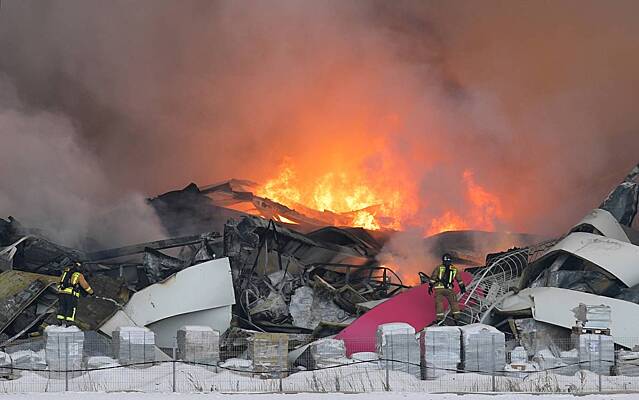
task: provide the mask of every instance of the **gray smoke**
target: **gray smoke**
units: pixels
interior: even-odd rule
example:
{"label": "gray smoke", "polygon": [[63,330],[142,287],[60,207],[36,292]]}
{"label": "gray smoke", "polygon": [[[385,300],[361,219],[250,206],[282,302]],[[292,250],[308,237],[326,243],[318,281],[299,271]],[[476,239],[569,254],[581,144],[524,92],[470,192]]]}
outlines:
{"label": "gray smoke", "polygon": [[[637,160],[639,84],[639,27],[634,20],[639,3],[631,1],[604,2],[595,1],[528,2],[490,1],[303,2],[182,1],[4,0],[0,12],[0,72],[20,103],[19,110],[3,109],[2,137],[4,150],[28,146],[43,150],[30,157],[5,159],[0,177],[3,193],[14,191],[0,206],[0,212],[39,221],[46,215],[53,226],[94,230],[95,224],[87,223],[88,212],[64,212],[68,199],[58,193],[70,193],[82,210],[103,209],[104,205],[129,198],[139,191],[148,196],[192,182],[207,183],[236,176],[260,181],[274,176],[283,157],[292,157],[303,170],[330,163],[347,166],[358,145],[374,134],[384,139],[383,149],[371,154],[357,154],[372,176],[398,170],[397,182],[411,183],[421,200],[413,224],[424,225],[448,207],[463,215],[468,205],[459,179],[465,169],[473,170],[477,182],[500,197],[508,215],[493,222],[499,229],[559,233],[598,203]],[[63,161],[44,150],[64,151],[65,140],[74,149],[76,161]],[[43,169],[59,176],[56,183],[39,175]],[[317,148],[332,150],[318,156]]]}

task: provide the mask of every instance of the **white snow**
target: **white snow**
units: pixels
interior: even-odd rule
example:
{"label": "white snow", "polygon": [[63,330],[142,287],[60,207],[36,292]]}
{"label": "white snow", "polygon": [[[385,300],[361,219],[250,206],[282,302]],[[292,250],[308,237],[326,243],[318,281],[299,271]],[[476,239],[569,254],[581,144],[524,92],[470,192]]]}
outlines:
{"label": "white snow", "polygon": [[68,334],[73,333],[77,333],[81,332],[79,328],[75,326],[70,326],[66,327],[54,325],[50,325],[45,328],[44,332],[49,334],[58,333]]}
{"label": "white snow", "polygon": [[[321,393],[311,394],[304,393],[294,394],[225,394],[215,393],[206,395],[206,400],[327,400],[336,398],[346,400],[475,400],[571,400],[631,400],[636,399],[636,395],[630,394],[575,396],[570,395],[552,394],[535,395],[529,394],[502,394],[498,395],[480,394],[467,395],[445,394],[434,394],[390,392],[391,393],[357,394],[325,394]],[[85,393],[69,392],[64,394],[65,400],[85,400],[89,398],[93,400],[177,400],[203,400],[202,394],[155,393],[151,394],[139,393]],[[10,399],[21,400],[54,400],[60,397],[60,393],[44,393],[40,394],[25,394],[13,395]]]}

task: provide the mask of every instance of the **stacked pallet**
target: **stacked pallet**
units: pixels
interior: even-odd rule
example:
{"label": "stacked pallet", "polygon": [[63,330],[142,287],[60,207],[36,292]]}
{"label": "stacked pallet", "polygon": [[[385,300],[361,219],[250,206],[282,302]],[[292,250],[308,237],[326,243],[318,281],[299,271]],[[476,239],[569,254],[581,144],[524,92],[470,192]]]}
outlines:
{"label": "stacked pallet", "polygon": [[351,361],[346,356],[346,350],[344,341],[336,339],[321,339],[314,342],[309,345],[310,355],[312,362],[311,364],[313,369],[320,369],[333,367],[347,364]]}
{"label": "stacked pallet", "polygon": [[210,327],[204,326],[184,326],[178,330],[177,335],[178,356],[181,360],[194,363],[199,363],[209,365],[216,365],[220,359],[220,350],[219,346],[220,336],[219,332],[214,330]]}
{"label": "stacked pallet", "polygon": [[473,372],[488,373],[496,371],[503,371],[505,364],[505,337],[504,333],[491,326],[482,324],[473,324],[460,327],[462,335],[462,354],[464,369],[468,372]]}
{"label": "stacked pallet", "polygon": [[48,326],[45,330],[45,355],[46,363],[50,371],[74,371],[81,370],[83,358],[84,338],[84,333],[78,328],[74,326],[67,327],[55,326]]}
{"label": "stacked pallet", "polygon": [[382,368],[386,368],[391,370],[404,372],[414,376],[419,379],[421,378],[421,369],[420,365],[421,359],[420,345],[416,337],[414,328],[410,325],[405,323],[391,323],[380,325],[377,330],[376,345],[378,354],[382,360]]}
{"label": "stacked pallet", "polygon": [[146,328],[134,327],[121,327],[113,331],[112,342],[114,357],[118,360],[121,365],[144,365],[155,361],[155,336],[153,332]]}
{"label": "stacked pallet", "polygon": [[252,362],[254,371],[259,372],[283,374],[288,370],[288,335],[280,333],[255,333],[252,337],[248,338],[248,352],[249,358]]}
{"label": "stacked pallet", "polygon": [[434,379],[442,376],[446,374],[455,373],[461,360],[461,333],[458,327],[444,326],[432,326],[424,329],[420,335],[420,344],[422,352],[422,378],[427,379]]}

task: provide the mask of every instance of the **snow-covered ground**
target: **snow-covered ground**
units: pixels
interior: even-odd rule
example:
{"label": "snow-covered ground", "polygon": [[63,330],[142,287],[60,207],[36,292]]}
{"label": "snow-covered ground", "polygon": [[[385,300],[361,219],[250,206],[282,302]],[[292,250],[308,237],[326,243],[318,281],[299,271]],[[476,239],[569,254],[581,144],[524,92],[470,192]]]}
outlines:
{"label": "snow-covered ground", "polygon": [[[180,393],[262,393],[283,391],[289,393],[303,392],[322,393],[342,392],[347,393],[378,392],[385,395],[386,372],[374,364],[362,364],[318,371],[298,372],[282,379],[263,379],[225,370],[219,370],[177,363],[175,377],[176,391]],[[173,389],[173,365],[169,363],[146,368],[117,368],[85,372],[69,379],[68,390],[72,392],[125,392],[170,393]],[[495,377],[495,387],[497,392],[586,393],[598,392],[599,386],[599,377],[590,371],[579,371],[575,375],[569,376],[540,372],[521,377]],[[389,371],[390,392],[441,393],[492,392],[492,376],[469,373],[461,374],[448,374],[435,380],[420,380],[403,372]],[[47,372],[22,372],[17,379],[0,381],[0,393],[64,392],[65,388],[64,376],[50,377]],[[606,392],[639,392],[639,377],[601,376],[601,389]]]}
{"label": "snow-covered ground", "polygon": [[[637,395],[629,394],[575,396],[567,394],[528,395],[516,394],[485,395],[479,394],[465,395],[445,394],[401,393],[350,394],[223,394],[216,393],[203,395],[199,394],[184,394],[162,393],[153,394],[135,393],[90,393],[91,400],[116,400],[120,399],[129,400],[201,400],[205,398],[209,400],[323,400],[338,398],[345,400],[520,400],[565,400],[569,399],[582,400],[635,400]],[[11,395],[4,397],[17,400],[53,400],[59,398],[59,394],[44,393],[40,394],[27,394]],[[88,393],[77,393],[69,392],[64,395],[66,400],[86,400]]]}

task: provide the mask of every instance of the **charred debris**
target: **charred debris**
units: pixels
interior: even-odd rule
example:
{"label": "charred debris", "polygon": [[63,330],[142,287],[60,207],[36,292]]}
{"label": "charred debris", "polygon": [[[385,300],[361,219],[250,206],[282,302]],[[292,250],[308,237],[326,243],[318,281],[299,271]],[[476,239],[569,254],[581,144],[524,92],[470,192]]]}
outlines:
{"label": "charred debris", "polygon": [[[80,259],[97,296],[80,301],[76,323],[83,330],[98,330],[110,336],[109,330],[125,324],[151,327],[161,339],[163,330],[176,324],[210,325],[224,334],[222,346],[231,349],[251,332],[289,333],[291,344],[305,344],[314,339],[335,335],[376,305],[405,292],[410,288],[395,271],[379,263],[378,256],[392,233],[344,227],[350,216],[301,208],[294,210],[268,199],[254,195],[254,185],[249,181],[232,180],[201,188],[192,183],[182,190],[166,193],[150,200],[170,237],[162,240],[109,249],[74,249],[57,244],[35,229],[21,225],[15,218],[0,220],[0,344],[24,338],[42,331],[43,327],[53,323],[57,299],[55,287],[62,269],[72,259]],[[484,255],[475,247],[472,235],[482,235],[490,240],[490,233],[447,232],[427,239],[424,245],[436,252],[446,249],[474,276],[465,301],[466,323],[489,323],[516,336],[526,336],[536,331],[569,328],[551,314],[536,322],[531,312],[538,298],[521,297],[522,292],[550,287],[597,296],[593,301],[608,297],[639,304],[639,274],[628,270],[630,264],[639,262],[633,255],[639,248],[639,233],[633,229],[639,198],[638,165],[600,206],[562,238],[536,245],[541,239],[531,235],[513,235],[509,239],[519,246],[500,253]],[[182,310],[159,310],[153,319],[143,320],[136,316],[144,306],[139,298],[143,292],[147,296],[158,296],[159,304],[168,297],[188,297]],[[177,287],[204,277],[230,291],[176,293]],[[623,248],[607,246],[581,255],[588,245],[603,240],[623,242]],[[197,275],[193,266],[207,267],[210,275]],[[639,311],[631,320],[639,321]],[[434,266],[423,266],[426,272]]]}
{"label": "charred debris", "polygon": [[[382,250],[383,234],[376,238],[363,229],[327,226],[336,216],[329,213],[317,213],[324,221],[304,215],[246,191],[242,181],[231,181],[201,189],[192,184],[182,190],[168,193],[150,200],[168,231],[175,236],[166,239],[116,248],[91,251],[66,247],[52,241],[36,230],[22,226],[15,218],[0,219],[0,298],[0,333],[3,337],[0,342],[40,330],[42,324],[54,323],[57,278],[72,258],[82,260],[88,278],[97,294],[80,302],[77,324],[84,330],[98,330],[127,305],[134,294],[164,282],[179,272],[212,260],[227,258],[230,265],[233,294],[223,302],[229,303],[230,327],[260,331],[323,335],[334,333],[361,313],[358,304],[388,298],[406,288],[397,274],[376,262],[376,256]],[[206,297],[209,292],[187,294],[193,297]],[[281,223],[282,216],[290,223]]]}

